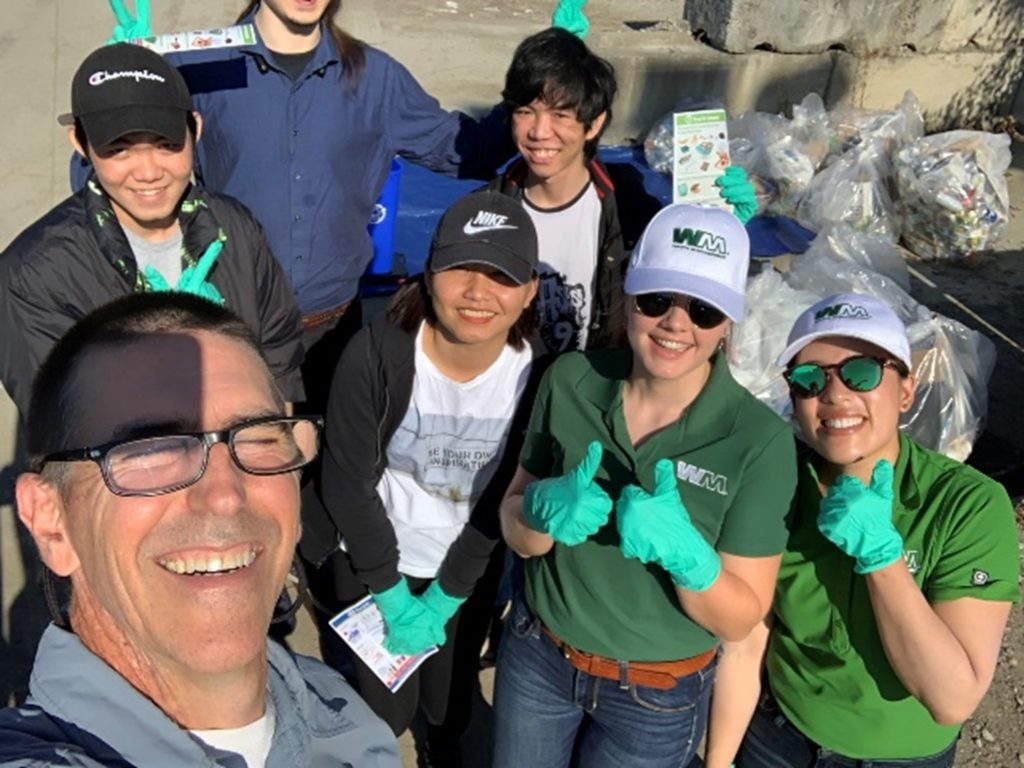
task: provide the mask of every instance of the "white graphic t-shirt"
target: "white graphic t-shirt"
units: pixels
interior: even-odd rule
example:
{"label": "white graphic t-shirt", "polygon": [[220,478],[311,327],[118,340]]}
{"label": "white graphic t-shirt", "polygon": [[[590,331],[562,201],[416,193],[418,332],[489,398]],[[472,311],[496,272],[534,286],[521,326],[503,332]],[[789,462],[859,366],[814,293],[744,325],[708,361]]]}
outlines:
{"label": "white graphic t-shirt", "polygon": [[484,372],[468,382],[455,382],[442,374],[422,350],[422,324],[415,341],[415,375],[409,408],[387,447],[388,466],[376,487],[396,534],[400,552],[399,572],[409,576],[434,578],[447,552],[468,521],[472,507],[493,476],[504,447],[511,419],[528,377],[532,354],[528,346],[519,352],[506,345],[497,360]]}
{"label": "white graphic t-shirt", "polygon": [[540,337],[548,351],[558,353],[584,348],[593,310],[592,303],[597,266],[601,209],[600,200],[592,183],[588,183],[577,198],[565,206],[555,209],[537,209],[524,197],[524,205],[537,230],[539,246],[539,270],[540,282],[537,300],[540,324]]}

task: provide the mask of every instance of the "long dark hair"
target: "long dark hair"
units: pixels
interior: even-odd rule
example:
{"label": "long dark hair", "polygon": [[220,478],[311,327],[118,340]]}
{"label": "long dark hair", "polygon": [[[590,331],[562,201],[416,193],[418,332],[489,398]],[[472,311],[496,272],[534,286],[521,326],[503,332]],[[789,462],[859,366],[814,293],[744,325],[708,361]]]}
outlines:
{"label": "long dark hair", "polygon": [[[334,20],[337,13],[341,10],[342,0],[330,0],[325,9],[323,17],[333,40],[341,56],[342,70],[349,80],[350,85],[354,86],[358,80],[365,66],[365,43],[357,38],[344,31]],[[240,14],[235,23],[240,22],[253,11],[259,4],[259,0],[251,0]]]}
{"label": "long dark hair", "polygon": [[[412,278],[400,288],[390,302],[388,310],[388,319],[391,324],[410,334],[416,333],[423,320],[433,327],[438,322],[426,284],[426,276],[422,273]],[[534,299],[524,310],[516,322],[509,330],[507,344],[517,351],[521,351],[536,331],[538,320]]]}

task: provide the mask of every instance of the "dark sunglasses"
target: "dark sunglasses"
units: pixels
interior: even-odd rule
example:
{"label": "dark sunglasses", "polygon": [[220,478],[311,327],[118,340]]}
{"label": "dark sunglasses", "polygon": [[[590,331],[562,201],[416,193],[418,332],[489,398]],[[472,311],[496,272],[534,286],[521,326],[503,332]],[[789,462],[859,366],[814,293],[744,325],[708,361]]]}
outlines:
{"label": "dark sunglasses", "polygon": [[634,297],[636,310],[641,314],[647,317],[654,318],[662,317],[675,305],[682,307],[687,313],[695,326],[705,330],[713,328],[721,324],[725,319],[725,314],[710,304],[699,299],[669,292],[639,294]]}
{"label": "dark sunglasses", "polygon": [[903,365],[893,360],[866,356],[855,356],[833,365],[822,365],[815,363],[797,364],[783,373],[793,395],[802,398],[818,397],[824,390],[832,374],[836,374],[841,382],[850,390],[856,392],[869,392],[878,387],[882,381],[885,367],[893,368],[902,376],[907,375]]}

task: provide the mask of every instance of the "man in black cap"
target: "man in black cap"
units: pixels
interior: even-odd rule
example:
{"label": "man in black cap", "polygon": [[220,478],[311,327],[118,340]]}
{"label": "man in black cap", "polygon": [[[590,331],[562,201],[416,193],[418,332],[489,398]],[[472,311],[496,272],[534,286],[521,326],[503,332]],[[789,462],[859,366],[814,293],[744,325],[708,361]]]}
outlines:
{"label": "man in black cap", "polygon": [[68,127],[71,144],[94,168],[87,185],[20,234],[0,256],[0,294],[6,298],[0,311],[0,379],[25,419],[32,378],[45,355],[64,331],[93,309],[125,293],[170,290],[194,293],[233,310],[249,325],[259,341],[281,391],[291,401],[303,399],[299,368],[302,358],[300,316],[289,283],[271,253],[261,228],[249,212],[235,200],[211,194],[192,182],[193,151],[202,125],[181,75],[158,54],[134,45],[116,44],[92,52],[79,67],[72,84],[72,112],[59,120]]}

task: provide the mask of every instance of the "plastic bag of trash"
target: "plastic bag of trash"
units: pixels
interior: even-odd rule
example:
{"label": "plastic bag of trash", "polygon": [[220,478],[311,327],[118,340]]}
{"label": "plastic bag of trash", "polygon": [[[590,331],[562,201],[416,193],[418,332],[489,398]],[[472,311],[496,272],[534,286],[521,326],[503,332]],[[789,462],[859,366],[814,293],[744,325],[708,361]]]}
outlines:
{"label": "plastic bag of trash", "polygon": [[830,136],[828,153],[832,156],[839,156],[852,149],[875,141],[880,142],[882,152],[890,155],[904,145],[912,142],[924,135],[924,125],[919,100],[909,89],[895,110],[876,110],[859,108],[848,105],[840,105],[829,114]]}
{"label": "plastic bag of trash", "polygon": [[788,419],[792,410],[787,386],[776,360],[786,346],[788,333],[799,314],[820,299],[816,294],[795,289],[786,283],[781,275],[772,268],[748,279],[745,297],[746,310],[744,321],[732,327],[727,347],[730,372],[739,383],[782,417]]}
{"label": "plastic bag of trash", "polygon": [[951,131],[922,138],[899,150],[895,159],[896,182],[903,209],[902,238],[907,247],[924,258],[953,260],[972,265],[981,253],[992,248],[1005,229],[1009,218],[1009,195],[1004,175],[1011,162],[1010,139],[1008,135],[973,131]]}
{"label": "plastic bag of trash", "polygon": [[845,222],[858,231],[876,234],[895,241],[899,234],[899,218],[889,190],[891,167],[882,141],[870,141],[845,153],[813,178],[796,212],[796,219],[811,230],[819,231],[829,224]]}
{"label": "plastic bag of trash", "polygon": [[901,428],[918,443],[963,462],[969,456],[975,440],[983,429],[987,411],[987,385],[995,364],[996,351],[993,342],[983,335],[950,318],[936,315],[908,326],[917,387],[913,405],[901,418]]}
{"label": "plastic bag of trash", "polygon": [[669,111],[656,121],[647,134],[644,141],[644,156],[648,166],[654,171],[667,175],[671,175],[673,168],[673,140],[674,136],[673,119],[674,111]]}
{"label": "plastic bag of trash", "polygon": [[792,216],[811,181],[827,154],[829,129],[828,114],[819,95],[811,93],[799,104],[794,106],[792,121],[780,115],[750,111],[729,122],[730,152],[733,163],[742,166],[747,172],[757,192],[759,212]]}
{"label": "plastic bag of trash", "polygon": [[[861,280],[867,283],[879,280],[869,272],[877,273],[883,278],[887,278],[906,293],[910,292],[910,275],[900,247],[886,237],[868,232],[859,232],[845,222],[826,226],[817,236],[804,254],[794,257],[791,268],[795,273],[795,284],[816,279],[812,276],[820,269],[824,275],[834,275],[838,270],[863,267]],[[827,285],[817,285],[818,290],[826,289]],[[836,284],[838,280],[832,279],[829,284]],[[813,290],[815,286],[807,285],[808,289]]]}

